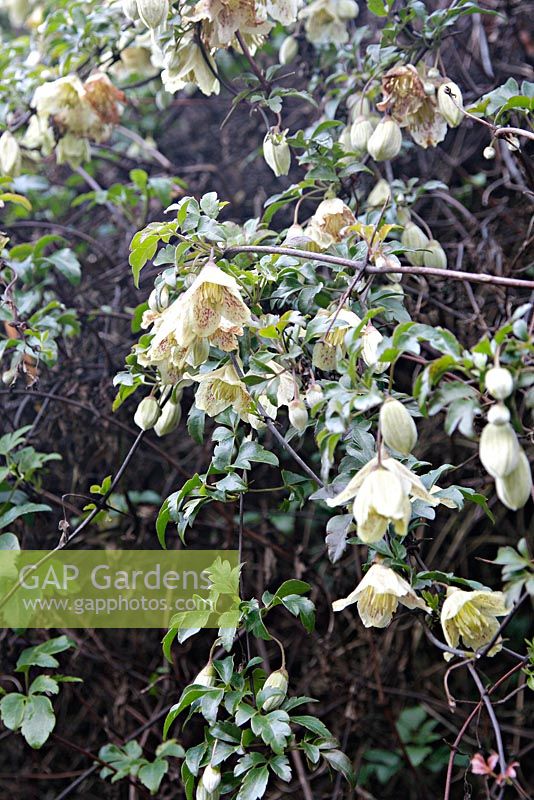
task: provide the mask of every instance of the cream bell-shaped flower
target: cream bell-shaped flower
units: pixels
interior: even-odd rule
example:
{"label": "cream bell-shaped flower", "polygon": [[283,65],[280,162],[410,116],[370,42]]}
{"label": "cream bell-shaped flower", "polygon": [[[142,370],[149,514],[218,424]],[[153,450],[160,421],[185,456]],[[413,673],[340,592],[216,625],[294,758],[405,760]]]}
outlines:
{"label": "cream bell-shaped flower", "polygon": [[229,407],[233,408],[244,421],[249,421],[249,413],[252,399],[245,385],[238,376],[233,365],[229,363],[210,372],[188,376],[200,384],[195,397],[195,404],[198,409],[205,411],[208,416],[214,417]]}
{"label": "cream bell-shaped flower", "polygon": [[337,369],[339,360],[346,355],[347,349],[345,342],[345,337],[348,330],[356,328],[361,324],[361,319],[353,312],[343,307],[336,313],[335,311],[330,314],[325,310],[321,310],[317,316],[326,318],[326,331],[319,342],[314,345],[312,357],[313,366],[324,371],[333,371]]}
{"label": "cream bell-shaped flower", "polygon": [[369,321],[361,333],[362,345],[362,357],[366,365],[373,368],[373,373],[382,372],[389,367],[389,362],[378,361],[378,348],[383,339],[382,335]]}
{"label": "cream bell-shaped flower", "polygon": [[[510,609],[506,607],[505,593],[486,590],[465,591],[454,587],[449,587],[441,613],[441,623],[445,639],[450,647],[457,648],[461,640],[464,646],[473,650],[477,650],[490,642],[498,631],[499,625],[497,618],[506,615]],[[487,655],[492,656],[500,650],[503,644],[500,637]],[[451,658],[453,654],[445,654],[446,661]]]}
{"label": "cream bell-shaped flower", "polygon": [[359,11],[357,3],[353,0],[314,0],[309,5],[302,9],[299,16],[305,20],[305,30],[308,40],[315,45],[342,44],[348,41],[349,36],[347,28],[347,21],[356,17]]}
{"label": "cream bell-shaped flower", "polygon": [[[381,465],[376,456],[360,469],[343,490],[334,497],[326,501],[330,507],[346,505],[355,498],[353,511],[358,527],[358,536],[367,543],[379,541],[387,530],[388,525],[392,523],[396,532],[400,535],[405,535],[411,514],[410,499],[419,499],[432,506],[440,505],[441,499],[431,494],[425,487],[420,479],[404,465],[387,455],[387,451],[383,450]],[[380,473],[367,482],[376,472]]]}
{"label": "cream bell-shaped flower", "polygon": [[357,525],[358,537],[367,544],[376,542],[383,538],[391,523],[395,531],[400,536],[406,536],[411,516],[411,504],[403,483],[393,474],[379,465],[364,480],[354,500],[353,513]]}
{"label": "cream bell-shaped flower", "polygon": [[267,36],[274,24],[266,19],[266,10],[253,0],[200,0],[193,7],[191,11],[185,10],[184,15],[184,21],[202,22],[202,29],[210,48],[226,48],[235,43],[235,36],[238,31],[246,39],[252,39],[259,41],[258,37]]}
{"label": "cream bell-shaped flower", "polygon": [[348,226],[355,224],[356,220],[350,208],[339,198],[331,198],[321,202],[310,220],[305,233],[322,249],[326,249],[332,245],[341,242],[346,236]]}
{"label": "cream bell-shaped flower", "polygon": [[177,47],[166,50],[164,68],[161,74],[161,80],[166,91],[173,94],[182,89],[188,84],[195,84],[205,96],[220,93],[220,84],[216,76],[215,62],[210,52],[203,54],[192,34],[182,37]]}
{"label": "cream bell-shaped flower", "polygon": [[348,596],[333,603],[333,611],[340,611],[352,604],[356,603],[359,616],[364,626],[369,627],[386,628],[389,624],[400,603],[409,609],[419,608],[429,614],[431,610],[415,592],[407,581],[391,569],[378,563],[372,565],[362,580]]}
{"label": "cream bell-shaped flower", "polygon": [[231,276],[226,274],[212,262],[208,262],[190,287],[182,296],[182,300],[187,309],[188,315],[187,324],[194,335],[205,337],[213,335],[219,327],[223,317],[231,323],[240,326],[249,322],[251,318],[250,312],[242,299],[237,281]]}

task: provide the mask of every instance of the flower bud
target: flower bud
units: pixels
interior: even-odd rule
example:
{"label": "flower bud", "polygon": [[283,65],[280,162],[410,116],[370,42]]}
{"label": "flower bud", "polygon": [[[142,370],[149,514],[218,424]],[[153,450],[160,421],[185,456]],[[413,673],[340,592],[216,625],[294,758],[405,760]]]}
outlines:
{"label": "flower bud", "polygon": [[154,29],[164,21],[168,14],[169,9],[168,0],[137,0],[137,5],[140,18],[147,28]]}
{"label": "flower bud", "polygon": [[405,253],[407,260],[414,266],[422,266],[424,262],[424,252],[422,252],[428,245],[430,240],[421,228],[414,223],[408,222],[405,227],[400,241],[407,251],[413,251]]}
{"label": "flower bud", "polygon": [[139,18],[139,12],[137,4],[137,0],[122,0],[122,10],[124,14],[129,20],[134,21]]}
{"label": "flower bud", "polygon": [[284,701],[287,693],[289,676],[285,669],[279,669],[268,676],[264,684],[263,689],[271,688],[279,690],[279,694],[274,694],[268,697],[262,707],[262,711],[269,712],[278,708]]}
{"label": "flower bud", "polygon": [[288,131],[280,131],[276,128],[271,128],[266,135],[263,144],[263,150],[264,158],[267,164],[272,170],[276,176],[287,175],[289,171],[291,160],[290,148],[286,140]]}
{"label": "flower bud", "polygon": [[479,458],[487,472],[494,478],[506,478],[518,465],[520,449],[516,435],[510,423],[506,422],[498,424],[489,422],[482,431],[479,447]]}
{"label": "flower bud", "polygon": [[440,85],[437,92],[437,97],[438,109],[445,120],[450,127],[457,127],[463,119],[463,100],[460,88],[453,82],[449,81]]}
{"label": "flower bud", "polygon": [[212,663],[210,662],[199,672],[193,682],[193,684],[200,685],[206,687],[211,687],[215,686],[217,673]]}
{"label": "flower bud", "polygon": [[494,398],[498,400],[502,400],[508,397],[512,394],[514,386],[513,376],[507,369],[500,367],[493,367],[486,372],[485,379],[485,387],[487,392]]}
{"label": "flower bud", "polygon": [[441,269],[447,269],[447,258],[445,252],[437,240],[430,238],[423,254],[423,263],[425,267],[429,267]]}
{"label": "flower bud", "polygon": [[411,453],[417,441],[417,429],[414,420],[401,402],[392,398],[388,398],[381,407],[379,414],[380,427],[384,443],[389,447],[405,455]]}
{"label": "flower bud", "polygon": [[490,145],[490,146],[485,147],[483,151],[483,156],[486,160],[490,160],[494,159],[496,155],[496,151],[494,147]]}
{"label": "flower bud", "polygon": [[359,116],[352,124],[350,128],[350,142],[353,149],[362,152],[366,150],[368,141],[373,132],[374,128],[372,121],[363,116]]}
{"label": "flower bud", "polygon": [[148,299],[148,305],[150,310],[154,312],[160,312],[169,305],[169,290],[167,285],[164,284],[152,290]]}
{"label": "flower bud", "polygon": [[388,182],[384,179],[380,179],[375,185],[371,191],[367,199],[367,205],[373,207],[382,207],[387,202],[391,201],[391,188]]}
{"label": "flower bud", "polygon": [[402,135],[400,127],[394,120],[385,117],[377,126],[367,142],[367,151],[375,161],[383,161],[393,159],[399,154],[402,144]]}
{"label": "flower bud", "polygon": [[502,403],[497,403],[492,406],[489,410],[487,415],[487,419],[489,423],[497,425],[502,425],[510,422],[510,413],[507,407]]}
{"label": "flower bud", "polygon": [[509,136],[505,141],[507,148],[512,152],[520,150],[520,141],[518,137],[514,136]]}
{"label": "flower bud", "polygon": [[369,102],[365,96],[357,93],[356,93],[347,98],[347,107],[349,111],[349,119],[353,121],[361,116],[365,117],[369,116],[371,110]]}
{"label": "flower bud", "polygon": [[511,510],[517,510],[525,505],[530,497],[532,492],[532,476],[528,458],[523,450],[519,447],[519,455],[517,465],[505,478],[496,478],[496,489],[497,495],[503,504]]}
{"label": "flower bud", "polygon": [[382,268],[387,268],[392,271],[387,273],[386,274],[387,279],[396,282],[400,281],[402,278],[402,273],[394,272],[397,267],[401,266],[400,261],[396,255],[391,254],[377,256],[375,259],[375,266]]}
{"label": "flower bud", "polygon": [[204,770],[201,780],[204,787],[209,793],[215,792],[218,788],[221,782],[221,773],[219,768],[209,764]]}
{"label": "flower bud", "polygon": [[381,372],[388,368],[389,364],[386,362],[379,362],[377,353],[378,348],[383,339],[382,334],[369,322],[362,332],[362,357],[366,365],[372,367],[374,372]]}
{"label": "flower bud", "polygon": [[7,129],[0,138],[0,174],[6,176],[15,177],[20,173],[21,163],[21,152],[20,147],[16,139]]}
{"label": "flower bud", "polygon": [[[201,779],[197,785],[195,796],[195,800],[214,800],[214,795],[207,790],[204,785],[202,779]],[[215,796],[217,797],[218,792]]]}
{"label": "flower bud", "polygon": [[324,401],[324,394],[321,386],[316,383],[312,383],[308,388],[306,392],[306,402],[311,409]]}
{"label": "flower bud", "polygon": [[308,412],[303,401],[299,399],[295,399],[290,402],[288,407],[289,411],[289,420],[292,426],[301,434],[305,431],[308,421]]}
{"label": "flower bud", "polygon": [[145,397],[139,404],[134,416],[134,422],[141,430],[145,431],[153,427],[157,421],[161,413],[161,411],[157,401],[154,397]]}
{"label": "flower bud", "polygon": [[182,412],[180,403],[168,400],[163,407],[161,414],[156,422],[154,426],[154,430],[157,436],[161,437],[175,430],[179,423],[181,418]]}
{"label": "flower bud", "polygon": [[279,64],[286,65],[290,63],[296,58],[299,49],[297,40],[292,36],[288,36],[283,41],[279,51]]}
{"label": "flower bud", "polygon": [[354,19],[358,16],[359,12],[359,8],[357,2],[354,0],[337,0],[336,7],[336,12],[339,18],[345,20],[350,19]]}

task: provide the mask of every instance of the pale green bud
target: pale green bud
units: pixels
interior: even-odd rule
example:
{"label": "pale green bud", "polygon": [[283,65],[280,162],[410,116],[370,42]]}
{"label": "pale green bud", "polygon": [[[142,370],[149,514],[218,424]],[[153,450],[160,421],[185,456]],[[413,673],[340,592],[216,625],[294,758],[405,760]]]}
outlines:
{"label": "pale green bud", "polygon": [[359,12],[359,8],[357,2],[354,0],[337,0],[336,6],[336,10],[337,14],[340,19],[354,19],[358,16]]}
{"label": "pale green bud", "polygon": [[292,36],[288,36],[283,41],[279,51],[279,64],[286,65],[290,63],[296,58],[299,49],[297,40]]}
{"label": "pale green bud", "polygon": [[379,414],[380,427],[383,440],[387,447],[391,448],[405,455],[411,453],[417,441],[417,429],[414,420],[401,402],[392,398],[388,398],[381,407]]}
{"label": "pale green bud", "polygon": [[492,146],[488,146],[484,148],[483,152],[483,156],[486,160],[490,160],[494,159],[496,155],[496,151],[494,147]]}
{"label": "pale green bud", "polygon": [[288,414],[291,425],[301,434],[305,431],[308,421],[308,412],[303,401],[299,399],[295,399],[290,402],[288,406]]}
{"label": "pale green bud", "polygon": [[520,447],[518,461],[516,467],[505,478],[496,478],[496,489],[497,495],[503,504],[508,508],[515,511],[524,506],[530,497],[532,492],[532,477],[530,465],[527,457],[524,451]]}
{"label": "pale green bud", "polygon": [[355,119],[350,128],[350,144],[355,151],[360,151],[362,152],[366,150],[368,141],[374,130],[374,126],[368,118],[361,116]]}
{"label": "pale green bud", "polygon": [[388,182],[384,179],[380,179],[374,186],[367,199],[367,204],[372,207],[382,207],[387,202],[391,201],[391,188]]}
{"label": "pale green bud", "polygon": [[154,427],[161,413],[161,411],[157,401],[154,397],[145,397],[139,404],[134,416],[134,422],[140,429],[145,431]]}
{"label": "pale green bud", "polygon": [[428,245],[430,240],[421,228],[414,223],[408,222],[405,227],[402,235],[401,242],[407,251],[415,251],[413,252],[406,252],[406,257],[410,264],[417,266],[422,266],[424,262],[424,250]]}
{"label": "pale green bud", "polygon": [[447,123],[451,127],[457,127],[463,119],[463,100],[460,88],[453,82],[449,81],[440,85],[437,92],[437,102],[439,111]]}
{"label": "pale green bud", "polygon": [[367,143],[367,151],[375,161],[383,161],[393,159],[399,154],[402,144],[402,133],[400,127],[394,120],[386,118],[379,123],[370,137]]}
{"label": "pale green bud", "polygon": [[147,28],[154,29],[164,21],[168,15],[169,7],[168,0],[137,0],[138,13],[142,21]]}
{"label": "pale green bud", "polygon": [[175,430],[181,419],[182,412],[180,403],[168,400],[163,407],[161,414],[154,426],[154,430],[157,436],[161,437]]}
{"label": "pale green bud", "polygon": [[21,163],[21,152],[20,147],[16,139],[7,129],[0,137],[0,174],[6,176],[15,177],[20,173]]}
{"label": "pale green bud", "polygon": [[151,311],[155,312],[159,312],[166,308],[169,304],[169,290],[168,285],[164,284],[153,289],[148,298],[148,305]]}
{"label": "pale green bud", "polygon": [[200,685],[206,687],[213,687],[216,682],[217,673],[214,667],[211,663],[208,663],[197,675],[192,684]]}
{"label": "pale green bud", "polygon": [[505,478],[517,467],[520,449],[516,435],[509,422],[489,422],[482,431],[479,447],[479,458],[487,472],[494,478]]}
{"label": "pale green bud", "polygon": [[430,238],[423,254],[423,263],[425,267],[429,267],[441,269],[447,269],[447,258],[445,252],[437,240]]}
{"label": "pale green bud", "polygon": [[276,689],[280,692],[267,698],[262,707],[263,711],[268,712],[272,711],[280,707],[284,701],[287,693],[289,678],[287,671],[284,669],[279,669],[268,676],[264,684],[263,689]]}
{"label": "pale green bud", "polygon": [[124,14],[129,20],[134,21],[139,18],[139,12],[137,4],[137,0],[122,0],[122,9]]}
{"label": "pale green bud", "polygon": [[204,770],[201,780],[203,785],[208,792],[212,793],[217,790],[221,782],[221,774],[220,769],[209,764]]}
{"label": "pale green bud", "polygon": [[518,137],[511,135],[505,139],[506,147],[507,145],[508,150],[512,151],[512,152],[520,150],[520,141]]}
{"label": "pale green bud", "polygon": [[311,409],[324,401],[324,394],[321,386],[317,383],[312,383],[308,388],[306,392],[306,402]]}
{"label": "pale green bud", "polygon": [[389,270],[386,274],[387,279],[392,281],[395,283],[402,279],[402,273],[395,272],[393,271],[401,265],[399,258],[394,254],[385,254],[377,256],[375,260],[375,266],[382,268],[386,268]]}
{"label": "pale green bud", "polygon": [[288,131],[280,131],[273,127],[265,136],[263,144],[263,150],[264,158],[267,164],[272,170],[276,176],[287,175],[289,171],[291,160],[290,148],[287,142],[287,135]]}
{"label": "pale green bud", "polygon": [[498,400],[502,400],[508,397],[512,394],[514,386],[513,376],[507,369],[500,367],[494,367],[489,369],[485,376],[485,387],[488,393],[494,398]]}

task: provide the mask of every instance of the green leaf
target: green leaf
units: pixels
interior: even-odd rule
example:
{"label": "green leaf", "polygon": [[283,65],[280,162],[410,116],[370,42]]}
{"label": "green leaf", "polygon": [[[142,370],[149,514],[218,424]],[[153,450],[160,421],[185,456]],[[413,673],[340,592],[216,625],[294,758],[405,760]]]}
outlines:
{"label": "green leaf", "polygon": [[46,257],[45,261],[50,263],[55,266],[58,271],[66,278],[71,285],[79,285],[81,277],[81,264],[73,251],[67,248],[63,248]]}
{"label": "green leaf", "polygon": [[292,775],[292,771],[286,756],[275,756],[269,760],[269,767],[277,776],[277,777],[286,782],[290,782]]}
{"label": "green leaf", "polygon": [[305,715],[301,716],[294,716],[291,718],[293,723],[299,724],[318,736],[325,739],[332,738],[332,734],[324,724],[316,717],[309,715]]}
{"label": "green leaf", "polygon": [[57,682],[53,677],[46,675],[40,675],[34,679],[29,688],[29,694],[38,694],[36,693],[50,694],[54,695],[59,693],[59,687]]}
{"label": "green leaf", "polygon": [[157,758],[154,762],[146,764],[139,769],[138,777],[142,784],[153,794],[157,792],[164,776],[168,770],[168,763],[165,759]]}
{"label": "green leaf", "polygon": [[335,749],[327,751],[323,751],[322,754],[325,759],[333,769],[341,773],[349,783],[351,785],[355,785],[355,777],[350,760],[348,758],[342,751]]}
{"label": "green leaf", "polygon": [[0,550],[16,551],[20,550],[20,544],[16,535],[7,531],[6,533],[0,534]]}
{"label": "green leaf", "polygon": [[10,730],[15,731],[19,729],[22,724],[27,697],[19,693],[11,693],[4,696],[0,702],[0,714],[3,724]]}
{"label": "green leaf", "polygon": [[48,667],[54,668],[58,666],[59,662],[53,656],[74,646],[74,642],[66,636],[61,636],[49,640],[39,645],[25,649],[21,654],[17,662],[16,671],[21,672],[26,672],[31,666]]}
{"label": "green leaf", "polygon": [[390,8],[390,2],[385,3],[384,0],[367,0],[367,6],[370,12],[379,17],[385,17],[388,15]]}
{"label": "green leaf", "polygon": [[236,800],[258,800],[264,796],[267,787],[269,775],[267,767],[264,766],[252,769],[246,774],[238,794]]}
{"label": "green leaf", "polygon": [[52,705],[49,699],[42,695],[31,695],[28,699],[25,707],[21,730],[22,735],[30,746],[34,749],[39,749],[47,740],[55,725],[56,720]]}
{"label": "green leaf", "polygon": [[20,517],[29,514],[47,511],[51,510],[50,506],[44,504],[40,504],[28,502],[21,505],[15,506],[0,516],[0,528],[6,527]]}
{"label": "green leaf", "polygon": [[251,722],[251,726],[254,733],[260,736],[266,745],[270,746],[273,751],[278,755],[282,755],[284,750],[287,745],[287,740],[291,734],[291,730],[289,724],[290,719],[288,713],[282,710],[274,710],[265,715],[257,714],[252,717]]}

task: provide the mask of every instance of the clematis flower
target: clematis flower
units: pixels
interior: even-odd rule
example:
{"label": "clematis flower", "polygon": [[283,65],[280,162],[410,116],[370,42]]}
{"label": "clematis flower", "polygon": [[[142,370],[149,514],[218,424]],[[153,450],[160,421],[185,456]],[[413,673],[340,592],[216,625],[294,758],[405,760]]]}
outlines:
{"label": "clematis flower", "polygon": [[246,39],[266,36],[274,25],[266,19],[266,9],[260,9],[255,0],[199,0],[193,8],[191,12],[186,15],[187,19],[196,22],[202,22],[203,34],[210,48],[226,48],[233,44],[235,34],[239,31]]}
{"label": "clematis flower", "polygon": [[88,100],[86,92],[81,81],[76,75],[72,74],[50,82],[43,83],[35,90],[31,104],[35,109],[38,117],[48,121],[51,116],[54,123],[62,133],[70,133],[75,135],[97,139],[102,135],[103,125],[94,108]]}
{"label": "clematis flower", "polygon": [[[183,37],[177,47],[166,51],[164,66],[161,77],[164,88],[170,93],[174,93],[182,89],[189,83],[197,86],[204,95],[219,94],[220,84],[215,75],[215,63],[211,53],[207,52],[205,58],[192,34]],[[213,68],[213,72],[209,67],[206,57]]]}
{"label": "clematis flower", "polygon": [[339,611],[356,602],[359,616],[365,627],[385,628],[389,625],[398,607],[399,603],[410,609],[418,608],[430,614],[430,609],[415,592],[407,581],[390,568],[377,563],[372,565],[362,580],[348,596],[333,603],[333,611]]}
{"label": "clematis flower", "polygon": [[387,531],[389,525],[392,524],[396,533],[401,536],[406,535],[411,515],[411,499],[420,499],[432,506],[438,505],[441,500],[427,491],[419,478],[406,467],[391,457],[383,457],[380,465],[376,456],[364,466],[351,480],[345,489],[333,498],[327,499],[327,504],[331,507],[347,504],[354,499],[353,512],[357,527],[359,538],[366,543],[373,543],[379,541]]}
{"label": "clematis flower", "polygon": [[339,198],[332,198],[322,201],[319,205],[306,228],[305,235],[312,239],[321,249],[326,249],[332,245],[341,242],[346,236],[348,226],[355,224],[356,220],[350,208]]}
{"label": "clematis flower", "polygon": [[244,421],[249,421],[249,415],[252,399],[245,385],[239,378],[232,364],[229,363],[210,372],[202,373],[196,376],[189,376],[200,384],[196,394],[195,401],[197,408],[206,412],[212,418],[231,406],[236,411]]}
{"label": "clematis flower", "polygon": [[300,18],[305,20],[305,28],[307,39],[315,45],[342,44],[348,41],[349,36],[347,28],[347,21],[358,17],[359,9],[357,3],[353,0],[315,0],[300,11]]}
{"label": "clematis flower", "polygon": [[248,323],[251,317],[249,309],[242,300],[238,284],[234,278],[225,273],[212,262],[208,262],[190,287],[181,297],[183,304],[187,311],[187,318],[185,322],[185,327],[190,334],[206,337],[214,334],[220,326],[223,317],[231,323],[238,326]]}
{"label": "clematis flower", "polygon": [[326,331],[322,341],[317,342],[314,346],[312,358],[313,366],[324,371],[332,371],[337,369],[339,360],[346,354],[345,336],[348,330],[356,328],[361,323],[361,319],[353,312],[348,309],[342,308],[338,313],[334,312],[330,313],[324,310],[319,312],[317,316],[326,318]]}
{"label": "clematis flower", "polygon": [[[477,650],[490,642],[498,631],[499,627],[498,617],[506,615],[509,610],[506,606],[504,593],[485,590],[465,591],[451,586],[447,590],[447,596],[441,612],[441,624],[445,638],[450,647],[457,648],[461,638],[464,646],[473,650]],[[493,655],[502,649],[502,641],[500,637],[487,655]],[[445,654],[446,661],[451,658],[452,654]]]}
{"label": "clematis flower", "polygon": [[85,92],[85,98],[93,108],[103,123],[110,124],[117,124],[120,119],[120,115],[118,103],[124,103],[126,99],[124,93],[115,87],[107,75],[101,72],[96,72],[90,76],[83,85]]}
{"label": "clematis flower", "polygon": [[390,366],[388,362],[379,361],[377,356],[378,348],[383,339],[382,334],[369,321],[361,333],[363,343],[362,352],[362,357],[366,365],[373,368],[373,372],[382,372]]}

